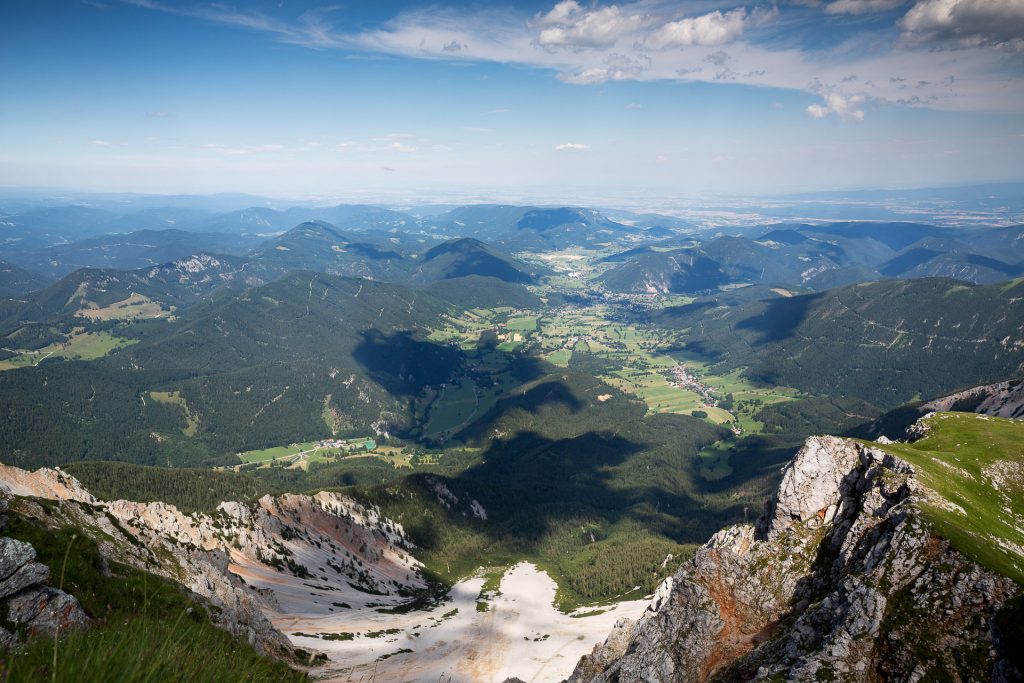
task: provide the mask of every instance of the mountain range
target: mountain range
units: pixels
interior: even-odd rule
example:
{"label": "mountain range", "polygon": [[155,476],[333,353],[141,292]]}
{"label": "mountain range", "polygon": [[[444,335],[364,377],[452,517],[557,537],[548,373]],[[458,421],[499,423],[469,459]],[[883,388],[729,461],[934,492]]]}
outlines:
{"label": "mountain range", "polygon": [[948,277],[978,284],[989,284],[1024,275],[1024,226],[962,230],[907,223],[867,223],[781,224],[754,235],[724,235],[703,239],[685,238],[685,244],[673,247],[670,241],[632,249],[606,258],[613,265],[599,280],[610,290],[620,292],[700,293],[728,285],[764,283],[826,289],[846,284],[884,278]]}
{"label": "mountain range", "polygon": [[[224,197],[175,207],[107,197],[88,207],[4,204],[0,310],[0,495],[10,510],[0,549],[0,592],[11,596],[0,644],[24,643],[27,663],[46,654],[29,633],[69,628],[68,652],[113,652],[97,639],[207,644],[214,669],[237,652],[240,674],[285,681],[294,667],[325,676],[374,674],[387,681],[430,669],[429,651],[466,654],[483,625],[513,613],[539,619],[555,604],[566,614],[531,627],[524,645],[577,656],[586,651],[569,624],[596,642],[595,614],[616,602],[600,631],[630,614],[580,665],[552,654],[545,677],[579,681],[776,679],[793,671],[799,680],[922,677],[969,679],[968,670],[1013,674],[1020,571],[1018,452],[1024,348],[1024,228],[899,222],[752,222],[713,225],[650,213],[557,206],[369,206],[255,205],[249,197]],[[522,593],[505,586],[531,573],[551,577],[551,597],[534,611]],[[168,609],[187,621],[170,623],[148,613],[150,584]],[[41,599],[64,606],[67,619],[35,609]],[[53,581],[58,562],[68,564],[68,582]],[[943,624],[927,625],[929,609],[947,615]]]}

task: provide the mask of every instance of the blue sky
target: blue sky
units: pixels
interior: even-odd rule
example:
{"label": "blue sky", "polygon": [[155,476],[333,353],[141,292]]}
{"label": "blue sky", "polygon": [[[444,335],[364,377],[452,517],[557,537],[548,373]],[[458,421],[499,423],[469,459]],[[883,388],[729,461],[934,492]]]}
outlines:
{"label": "blue sky", "polygon": [[584,188],[600,196],[647,191],[693,196],[860,187],[906,187],[1024,178],[1024,0],[816,0],[744,4],[730,0],[522,3],[290,2],[217,3],[163,0],[5,0],[0,15],[0,185],[166,193],[244,191],[285,197],[360,198],[401,194],[442,199],[454,193],[507,198],[553,188]]}

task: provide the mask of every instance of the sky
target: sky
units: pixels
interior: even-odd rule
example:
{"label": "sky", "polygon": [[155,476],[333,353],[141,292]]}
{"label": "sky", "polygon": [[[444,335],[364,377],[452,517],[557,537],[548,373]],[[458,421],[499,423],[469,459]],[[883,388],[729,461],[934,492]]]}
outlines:
{"label": "sky", "polygon": [[564,190],[604,197],[648,192],[690,197],[861,188],[901,188],[1024,179],[1024,0],[794,0],[743,4],[735,0],[516,3],[252,0],[238,4],[166,0],[5,0],[0,3],[0,186],[162,193],[251,192],[279,197],[340,199],[403,195],[438,199],[470,192],[503,197]]}

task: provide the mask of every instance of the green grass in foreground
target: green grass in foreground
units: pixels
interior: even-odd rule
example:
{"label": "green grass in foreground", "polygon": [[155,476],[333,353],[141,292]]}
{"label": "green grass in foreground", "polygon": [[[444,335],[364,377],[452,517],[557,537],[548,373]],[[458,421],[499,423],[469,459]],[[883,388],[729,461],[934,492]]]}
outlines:
{"label": "green grass in foreground", "polygon": [[307,677],[275,660],[258,655],[252,648],[211,624],[203,607],[191,600],[183,589],[158,577],[117,563],[104,564],[95,542],[78,529],[67,527],[54,531],[19,513],[16,502],[5,534],[34,544],[39,560],[51,568],[54,583],[59,585],[63,574],[63,588],[75,596],[95,622],[89,629],[69,633],[55,642],[42,637],[8,651],[0,651],[0,681],[42,681],[74,683],[135,683],[172,681],[219,682],[301,681]]}
{"label": "green grass in foreground", "polygon": [[946,538],[961,552],[977,562],[1024,584],[1024,422],[965,413],[936,413],[924,419],[929,427],[928,436],[913,443],[900,443],[877,446],[913,464],[921,482],[935,493],[923,506],[937,533]]}
{"label": "green grass in foreground", "polygon": [[88,630],[69,633],[56,643],[56,667],[54,667],[54,642],[49,639],[35,640],[26,648],[6,653],[0,663],[0,674],[8,681],[52,681],[72,683],[133,683],[175,681],[206,682],[269,682],[306,680],[305,674],[288,669],[282,664],[258,657],[248,646],[234,642],[228,634],[198,621],[185,611],[176,613],[141,615],[123,624],[98,626]]}

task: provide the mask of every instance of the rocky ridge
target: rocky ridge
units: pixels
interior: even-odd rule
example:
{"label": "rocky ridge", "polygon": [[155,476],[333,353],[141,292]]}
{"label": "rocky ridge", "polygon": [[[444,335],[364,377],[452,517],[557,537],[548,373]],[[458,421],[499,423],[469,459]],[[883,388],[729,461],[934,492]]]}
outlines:
{"label": "rocky ridge", "polygon": [[979,386],[924,403],[919,409],[923,412],[945,412],[955,410],[968,410],[979,414],[1016,419],[1024,417],[1024,380],[1011,380],[988,385]]}
{"label": "rocky ridge", "polygon": [[[326,589],[330,584],[340,584],[364,596],[402,596],[425,585],[401,526],[347,497],[325,491],[312,496],[299,495],[265,496],[255,503],[224,502],[211,514],[187,514],[163,502],[141,503],[122,500],[106,502],[95,499],[75,478],[58,469],[46,468],[31,472],[0,464],[0,492],[17,497],[18,511],[50,527],[73,526],[95,539],[104,558],[142,569],[175,581],[216,608],[211,615],[213,622],[265,653],[294,660],[298,655],[286,636],[273,626],[270,616],[278,609],[274,587]],[[35,499],[62,501],[58,506],[38,504]],[[256,572],[264,581],[246,581]]]}
{"label": "rocky ridge", "polygon": [[974,562],[933,533],[919,505],[935,496],[918,481],[913,466],[873,445],[831,437],[811,437],[786,469],[779,490],[756,525],[738,525],[719,532],[660,587],[645,614],[637,622],[621,621],[606,641],[578,663],[571,683],[646,681],[827,681],[1018,680],[1020,675],[1005,648],[996,615],[1022,589],[1013,581]]}

